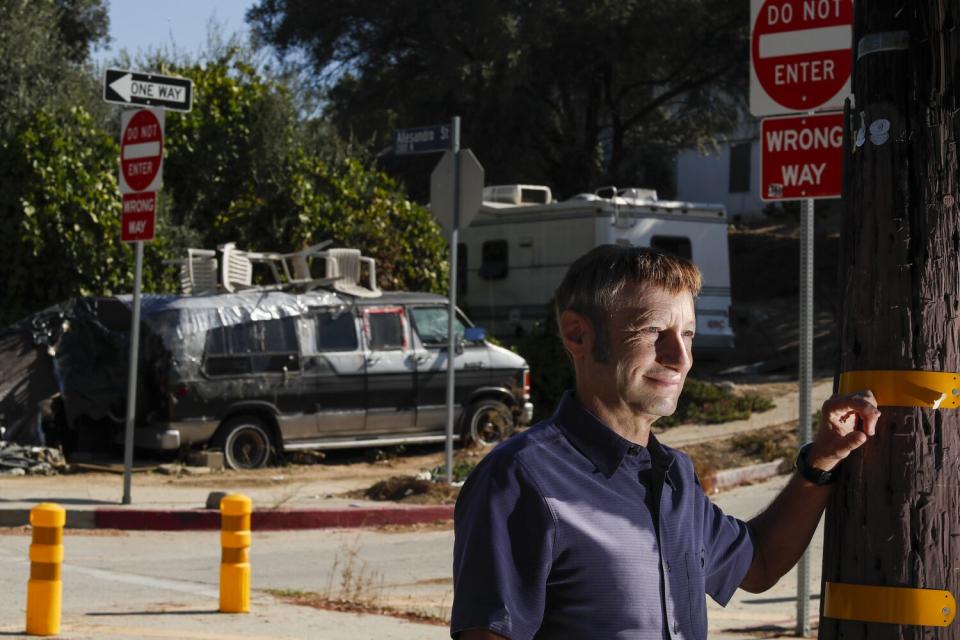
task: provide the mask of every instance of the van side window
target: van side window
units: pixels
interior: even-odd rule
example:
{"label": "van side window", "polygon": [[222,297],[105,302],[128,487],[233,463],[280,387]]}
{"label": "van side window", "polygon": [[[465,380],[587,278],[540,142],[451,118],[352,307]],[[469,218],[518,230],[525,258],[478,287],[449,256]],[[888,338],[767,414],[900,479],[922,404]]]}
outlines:
{"label": "van side window", "polygon": [[652,236],[650,243],[651,248],[657,249],[666,253],[692,260],[692,246],[689,238],[678,236]]}
{"label": "van side window", "polygon": [[359,347],[354,314],[349,310],[332,309],[322,311],[316,315],[316,325],[317,347],[318,352],[333,351],[354,351]]}
{"label": "van side window", "polygon": [[508,244],[506,240],[493,240],[484,242],[481,249],[482,255],[482,261],[479,273],[480,276],[486,279],[501,279],[506,277],[508,273]]}
{"label": "van side window", "polygon": [[[411,315],[414,327],[423,345],[429,347],[444,347],[448,345],[448,309],[443,307],[419,307],[411,310]],[[459,317],[454,318],[454,334],[457,340],[463,339],[464,331],[464,326]]]}
{"label": "van side window", "polygon": [[213,328],[207,332],[204,356],[204,371],[210,376],[240,375],[254,373],[279,373],[299,370],[299,344],[296,331],[296,320],[292,318],[282,318]]}
{"label": "van side window", "polygon": [[403,312],[401,307],[371,308],[364,311],[364,321],[369,347],[373,350],[393,350],[406,349],[407,345],[404,329]]}

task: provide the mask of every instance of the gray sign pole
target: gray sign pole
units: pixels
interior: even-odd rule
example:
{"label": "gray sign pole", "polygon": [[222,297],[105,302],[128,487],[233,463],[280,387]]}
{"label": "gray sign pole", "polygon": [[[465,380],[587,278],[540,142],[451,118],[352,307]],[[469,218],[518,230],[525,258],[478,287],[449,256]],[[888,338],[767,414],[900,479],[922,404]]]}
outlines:
{"label": "gray sign pole", "polygon": [[[814,224],[814,199],[801,200],[800,258],[799,377],[799,441],[801,445],[811,440],[813,344]],[[804,553],[798,565],[797,612],[796,636],[805,637],[810,633],[809,612],[809,600],[810,556],[808,548]]]}
{"label": "gray sign pole", "polygon": [[132,473],[137,381],[139,341],[141,294],[143,251],[143,241],[136,241],[135,246],[135,278],[133,300],[133,312],[130,336],[126,420],[124,446],[124,472],[122,504],[131,504],[131,481]]}
{"label": "gray sign pole", "polygon": [[457,288],[458,235],[460,218],[460,116],[453,116],[451,127],[451,149],[454,153],[454,175],[453,216],[450,245],[450,262],[447,365],[447,414],[445,456],[445,481],[450,484],[453,480],[453,453],[455,390],[455,374],[456,338],[454,334]]}

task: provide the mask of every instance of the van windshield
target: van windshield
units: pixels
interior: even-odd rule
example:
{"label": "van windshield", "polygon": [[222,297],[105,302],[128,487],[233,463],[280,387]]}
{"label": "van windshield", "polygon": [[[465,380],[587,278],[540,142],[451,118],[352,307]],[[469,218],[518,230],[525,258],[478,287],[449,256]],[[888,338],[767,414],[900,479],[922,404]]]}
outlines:
{"label": "van windshield", "polygon": [[[448,341],[448,309],[443,307],[421,307],[412,309],[411,313],[416,331],[424,346],[446,346]],[[462,340],[464,335],[465,327],[459,316],[454,318],[454,334],[457,341]]]}

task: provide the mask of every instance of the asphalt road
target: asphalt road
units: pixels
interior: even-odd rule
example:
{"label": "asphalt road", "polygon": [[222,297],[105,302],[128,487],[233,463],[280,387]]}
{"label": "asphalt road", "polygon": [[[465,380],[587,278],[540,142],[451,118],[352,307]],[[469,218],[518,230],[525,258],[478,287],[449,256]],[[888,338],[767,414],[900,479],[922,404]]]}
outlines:
{"label": "asphalt road", "polygon": [[[450,577],[453,536],[449,529],[391,532],[360,530],[255,532],[251,555],[254,594],[252,612],[247,615],[217,614],[219,539],[217,532],[68,532],[65,540],[63,638],[193,638],[207,640],[226,638],[416,638],[428,640],[448,637],[445,627],[419,624],[384,616],[343,613],[285,604],[263,590],[269,589],[337,595],[350,591],[355,597],[440,617],[448,613],[452,594]],[[710,603],[710,638],[770,637],[769,627],[794,628],[796,578],[793,571],[770,591],[760,596],[739,592],[725,610]],[[0,535],[0,591],[6,595],[0,603],[0,637],[16,637],[23,630],[29,535]],[[728,512],[746,518],[761,510],[785,482],[785,477],[721,494],[716,501]],[[813,546],[814,593],[819,585],[820,532]],[[763,635],[749,629],[767,627]],[[816,615],[818,601],[811,602],[811,608]]]}

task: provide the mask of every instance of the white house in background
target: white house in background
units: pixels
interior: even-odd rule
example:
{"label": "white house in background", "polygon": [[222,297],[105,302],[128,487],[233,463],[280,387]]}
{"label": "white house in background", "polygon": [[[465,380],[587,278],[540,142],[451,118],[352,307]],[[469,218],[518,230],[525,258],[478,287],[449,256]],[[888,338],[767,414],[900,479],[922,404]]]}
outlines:
{"label": "white house in background", "polygon": [[759,166],[760,158],[759,135],[759,121],[751,118],[740,126],[734,134],[719,143],[716,151],[705,154],[696,150],[689,150],[679,154],[676,161],[676,199],[685,201],[721,203],[725,206],[729,220],[762,216],[765,203],[761,200],[759,186]]}

